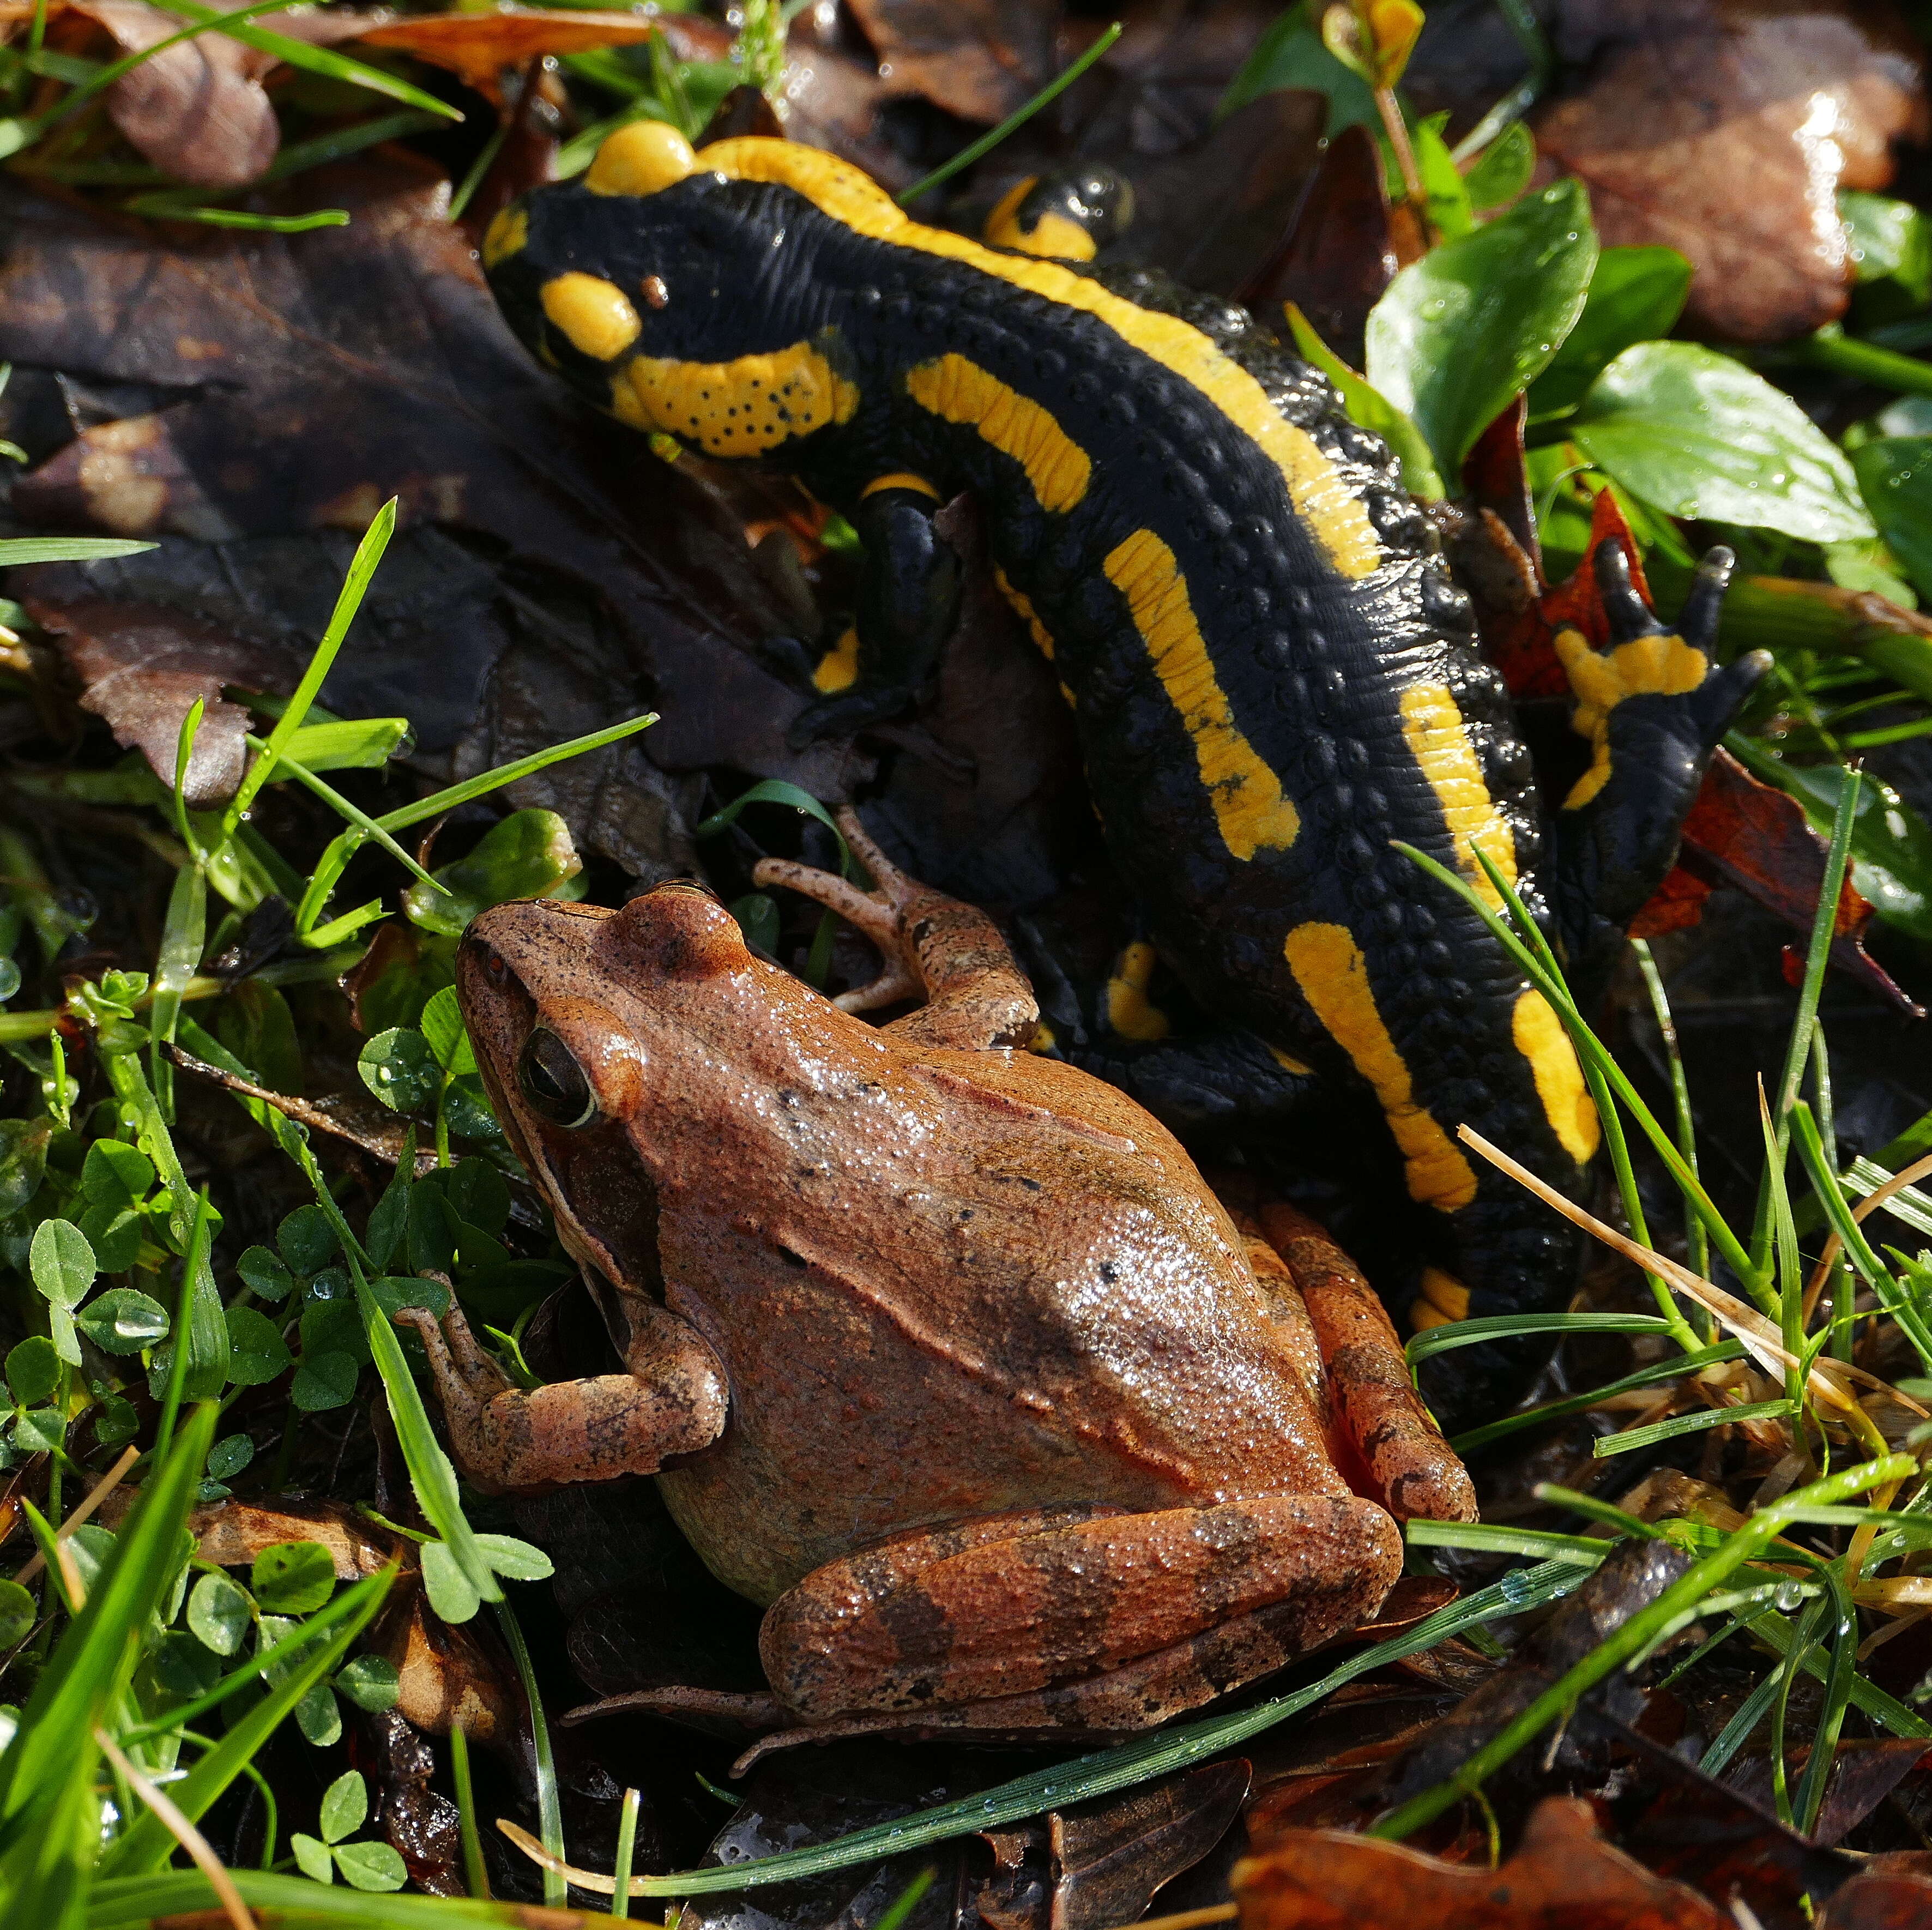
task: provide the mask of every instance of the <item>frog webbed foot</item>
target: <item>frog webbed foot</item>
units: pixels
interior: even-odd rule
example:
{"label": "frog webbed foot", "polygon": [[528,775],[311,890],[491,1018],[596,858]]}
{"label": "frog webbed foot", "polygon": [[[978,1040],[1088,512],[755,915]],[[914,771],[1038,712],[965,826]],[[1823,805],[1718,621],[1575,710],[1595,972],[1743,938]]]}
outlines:
{"label": "frog webbed foot", "polygon": [[792,860],[766,858],[754,869],[754,883],[790,887],[846,919],[873,943],[882,955],[882,970],[870,983],[840,995],[834,1002],[845,1011],[862,1013],[911,999],[924,1000],[922,1008],[892,1022],[885,1030],[922,1044],[969,1050],[1027,1043],[1036,1029],[1039,1007],[999,930],[984,913],[908,878],[888,860],[849,806],[836,815],[840,831],[874,881],[869,893],[840,878]]}
{"label": "frog webbed foot", "polygon": [[1590,743],[1591,763],[1557,813],[1556,899],[1571,964],[1586,971],[1613,954],[1629,922],[1654,893],[1676,861],[1682,824],[1696,797],[1713,749],[1769,665],[1768,653],[1755,650],[1721,668],[1715,659],[1718,618],[1735,560],[1729,549],[1714,548],[1702,560],[1674,629],[1661,622],[1635,587],[1622,545],[1606,541],[1595,551],[1595,576],[1610,629],[1608,647],[1599,652],[1576,629],[1560,631],[1554,644],[1576,698],[1571,728]]}

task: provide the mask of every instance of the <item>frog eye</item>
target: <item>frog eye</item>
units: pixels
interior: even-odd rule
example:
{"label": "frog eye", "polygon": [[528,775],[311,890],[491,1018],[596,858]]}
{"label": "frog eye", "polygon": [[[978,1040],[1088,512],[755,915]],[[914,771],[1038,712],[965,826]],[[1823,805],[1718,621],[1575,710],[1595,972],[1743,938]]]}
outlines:
{"label": "frog eye", "polygon": [[540,1027],[532,1032],[520,1056],[518,1080],[524,1096],[538,1114],[560,1126],[575,1129],[590,1124],[599,1110],[594,1091],[584,1070],[563,1041],[548,1028]]}

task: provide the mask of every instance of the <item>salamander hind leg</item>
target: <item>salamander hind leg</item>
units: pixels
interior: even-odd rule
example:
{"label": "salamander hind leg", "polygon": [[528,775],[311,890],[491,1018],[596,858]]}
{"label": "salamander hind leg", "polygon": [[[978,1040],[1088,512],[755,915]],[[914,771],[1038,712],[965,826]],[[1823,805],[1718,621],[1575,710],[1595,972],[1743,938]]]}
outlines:
{"label": "salamander hind leg", "polygon": [[1572,968],[1587,974],[1612,957],[1630,920],[1654,893],[1676,861],[1682,825],[1700,786],[1711,754],[1771,661],[1766,652],[1752,652],[1720,668],[1715,649],[1718,615],[1735,559],[1727,549],[1713,549],[1702,563],[1674,629],[1660,622],[1633,585],[1626,553],[1619,542],[1604,542],[1594,553],[1597,582],[1610,624],[1609,648],[1599,652],[1576,630],[1559,632],[1555,643],[1576,698],[1572,728],[1589,742],[1592,761],[1558,812],[1556,892],[1561,925]]}

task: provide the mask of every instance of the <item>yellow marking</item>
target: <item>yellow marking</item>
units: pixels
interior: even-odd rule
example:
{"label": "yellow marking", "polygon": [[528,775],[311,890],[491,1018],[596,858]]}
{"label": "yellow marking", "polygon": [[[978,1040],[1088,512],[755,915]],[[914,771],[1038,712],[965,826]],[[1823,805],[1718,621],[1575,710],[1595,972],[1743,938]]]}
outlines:
{"label": "yellow marking", "polygon": [[1626,698],[1642,694],[1683,695],[1700,688],[1710,668],[1708,658],[1674,633],[1661,632],[1634,639],[1604,653],[1594,650],[1581,632],[1568,628],[1558,632],[1553,645],[1578,701],[1570,727],[1592,744],[1592,764],[1565,798],[1563,809],[1580,809],[1597,796],[1612,776],[1609,737],[1611,713]]}
{"label": "yellow marking", "polygon": [[812,674],[813,686],[823,694],[835,694],[848,689],[857,679],[859,641],[856,629],[848,626],[831,650],[820,660]]}
{"label": "yellow marking", "polygon": [[502,261],[523,250],[528,239],[528,216],[521,206],[508,206],[499,211],[486,229],[482,252],[482,263],[486,269],[494,269]]}
{"label": "yellow marking", "polygon": [[1556,1014],[1540,991],[1531,988],[1519,995],[1512,1014],[1512,1036],[1517,1050],[1530,1062],[1540,1102],[1558,1141],[1579,1166],[1586,1164],[1595,1154],[1600,1141],[1600,1124],[1594,1103],[1589,1096],[1572,1041]]}
{"label": "yellow marking", "polygon": [[686,178],[694,171],[697,163],[689,143],[676,130],[662,122],[639,119],[617,129],[603,141],[584,176],[585,187],[599,195],[646,197]]}
{"label": "yellow marking", "polygon": [[821,150],[768,138],[744,137],[711,144],[698,158],[698,165],[740,179],[772,182],[791,188],[830,215],[867,236],[965,263],[1017,287],[1095,316],[1123,340],[1190,383],[1262,449],[1282,474],[1292,500],[1338,572],[1353,579],[1371,575],[1382,562],[1382,548],[1363,502],[1307,433],[1285,421],[1257,379],[1220,351],[1208,336],[1179,318],[1144,309],[1057,263],[999,252],[966,237],[916,224],[861,171]]}
{"label": "yellow marking", "polygon": [[1468,1317],[1470,1295],[1468,1287],[1446,1272],[1433,1266],[1424,1268],[1420,1286],[1420,1298],[1448,1321],[1457,1322]]}
{"label": "yellow marking", "polygon": [[572,271],[560,275],[542,285],[539,301],[546,317],[580,353],[600,361],[614,360],[638,338],[642,324],[630,302],[614,284],[588,274]]}
{"label": "yellow marking", "polygon": [[1438,801],[1453,842],[1458,867],[1492,908],[1501,909],[1501,896],[1473,855],[1478,847],[1512,884],[1516,877],[1513,833],[1486,786],[1475,749],[1451,691],[1442,685],[1422,683],[1402,692],[1400,704],[1405,739]]}
{"label": "yellow marking", "polygon": [[1027,595],[1010,583],[1004,570],[995,565],[994,572],[996,586],[1006,601],[1027,625],[1035,644],[1048,662],[1054,660],[1054,642]]}
{"label": "yellow marking", "polygon": [[822,352],[802,341],[785,349],[712,364],[638,356],[613,377],[612,413],[634,428],[669,434],[716,458],[754,456],[823,427],[849,421],[858,407],[859,389],[837,374]]}
{"label": "yellow marking", "polygon": [[1037,183],[1038,177],[1030,177],[1009,192],[988,215],[982,230],[983,239],[991,246],[1041,257],[1083,261],[1094,260],[1097,251],[1094,237],[1083,226],[1064,215],[1046,210],[1036,217],[1030,230],[1022,226],[1018,217],[1020,205]]}
{"label": "yellow marking", "polygon": [[1042,1055],[1050,1054],[1058,1049],[1057,1038],[1051,1027],[1043,1020],[1036,1022],[1034,1033],[1026,1049],[1034,1053]]}
{"label": "yellow marking", "polygon": [[1048,511],[1064,512],[1078,505],[1087,490],[1092,466],[1086,453],[1066,435],[1050,411],[1022,395],[965,357],[951,353],[914,368],[905,377],[907,391],[913,400],[946,421],[974,428],[984,441],[1020,463],[1037,499]]}
{"label": "yellow marking", "polygon": [[860,493],[862,500],[890,489],[904,489],[922,494],[937,501],[940,492],[932,484],[917,475],[906,472],[895,472],[883,475],[867,485]]}
{"label": "yellow marking", "polygon": [[1109,1028],[1118,1035],[1134,1040],[1151,1043],[1166,1037],[1171,1028],[1168,1016],[1148,1000],[1147,990],[1159,959],[1154,947],[1145,941],[1136,941],[1125,947],[1106,985],[1106,999]]}
{"label": "yellow marking", "polygon": [[1405,1160],[1406,1184],[1412,1198],[1448,1213],[1467,1205],[1476,1196],[1476,1178],[1466,1157],[1433,1117],[1414,1100],[1412,1077],[1377,1009],[1362,953],[1345,926],[1311,922],[1291,930],[1284,944],[1285,958],[1312,1012],[1374,1091]]}
{"label": "yellow marking", "polygon": [[1450,1322],[1452,1318],[1419,1294],[1409,1306],[1408,1317],[1412,1331],[1423,1332]]}
{"label": "yellow marking", "polygon": [[1142,530],[1128,536],[1103,560],[1104,572],[1124,594],[1157,675],[1192,743],[1202,782],[1209,794],[1222,840],[1232,856],[1246,862],[1261,850],[1285,850],[1293,844],[1300,825],[1294,803],[1282,794],[1278,778],[1237,728],[1191,606],[1188,587],[1170,548],[1150,531]]}
{"label": "yellow marking", "polygon": [[1267,1049],[1270,1055],[1283,1070],[1298,1076],[1312,1076],[1312,1069],[1306,1064],[1272,1046],[1268,1046]]}

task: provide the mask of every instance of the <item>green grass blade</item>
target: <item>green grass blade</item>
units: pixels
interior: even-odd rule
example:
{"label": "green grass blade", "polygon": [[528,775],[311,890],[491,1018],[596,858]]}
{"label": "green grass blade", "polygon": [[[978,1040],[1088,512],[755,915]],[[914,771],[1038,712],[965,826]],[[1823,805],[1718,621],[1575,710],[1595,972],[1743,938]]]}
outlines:
{"label": "green grass blade", "polygon": [[1695,1411],[1598,1439],[1592,1445],[1594,1457],[1603,1458],[1652,1446],[1661,1441],[1735,1421],[1778,1417],[1791,1418],[1791,1402],[1786,1398]]}
{"label": "green grass blade", "polygon": [[1444,1547],[1524,1556],[1540,1560],[1568,1562],[1592,1568],[1599,1565],[1613,1544],[1603,1538],[1580,1536],[1518,1528],[1505,1524],[1451,1522],[1417,1518],[1405,1524],[1405,1539],[1411,1547]]}
{"label": "green grass blade", "polygon": [[[542,1842],[548,1855],[559,1864],[566,1860],[559,1787],[550,1733],[538,1685],[519,1622],[508,1601],[499,1601],[495,1610],[498,1625],[511,1651],[530,1718]],[[542,1871],[544,1898],[548,1907],[561,1910],[568,1901],[568,1880],[558,1869],[546,1865]]]}
{"label": "green grass blade", "polygon": [[1670,1324],[1658,1315],[1553,1313],[1487,1316],[1446,1324],[1413,1335],[1405,1346],[1405,1357],[1412,1367],[1437,1353],[1495,1339],[1545,1333],[1598,1333],[1663,1334],[1670,1332]]}
{"label": "green grass blade", "polygon": [[[369,1893],[340,1885],[322,1886],[300,1875],[238,1868],[230,1873],[244,1901],[278,1930],[459,1930],[459,1926],[488,1926],[488,1930],[529,1930],[534,1921],[530,1904],[400,1893]],[[170,1870],[98,1882],[88,1899],[86,1930],[145,1930],[157,1921],[201,1920],[220,1910],[214,1892],[199,1871]],[[560,1929],[596,1919],[573,1916],[550,1919]]]}
{"label": "green grass blade", "polygon": [[1741,1343],[1730,1341],[1703,1349],[1694,1355],[1673,1357],[1653,1364],[1599,1388],[1511,1414],[1452,1438],[1450,1445],[1459,1455],[1465,1455],[1520,1429],[1562,1419],[1588,1410],[1598,1402],[1618,1394],[1695,1373],[1706,1367],[1742,1358],[1744,1352]]}
{"label": "green grass blade", "polygon": [[[181,1779],[170,1785],[168,1794],[190,1821],[197,1820],[220,1798],[310,1688],[334,1670],[380,1607],[397,1571],[393,1564],[356,1586],[364,1592],[358,1607],[315,1646],[309,1656],[238,1718]],[[157,1816],[143,1811],[106,1853],[102,1862],[103,1874],[129,1875],[162,1867],[175,1850],[175,1839]]]}
{"label": "green grass blade", "polygon": [[158,545],[152,542],[92,537],[36,537],[0,539],[0,568],[64,562],[84,562],[124,557],[154,549]]}

